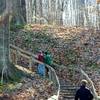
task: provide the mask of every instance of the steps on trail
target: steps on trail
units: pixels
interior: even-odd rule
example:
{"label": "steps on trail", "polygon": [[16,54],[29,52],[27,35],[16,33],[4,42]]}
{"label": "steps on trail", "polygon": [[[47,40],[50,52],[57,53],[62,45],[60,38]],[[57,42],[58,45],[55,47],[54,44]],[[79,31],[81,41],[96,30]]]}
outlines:
{"label": "steps on trail", "polygon": [[64,82],[64,84],[62,80],[60,80],[60,84],[61,84],[60,88],[61,88],[60,94],[61,98],[60,100],[74,100],[75,95],[76,91],[79,87],[78,86],[74,86],[71,84],[69,83],[71,82]]}

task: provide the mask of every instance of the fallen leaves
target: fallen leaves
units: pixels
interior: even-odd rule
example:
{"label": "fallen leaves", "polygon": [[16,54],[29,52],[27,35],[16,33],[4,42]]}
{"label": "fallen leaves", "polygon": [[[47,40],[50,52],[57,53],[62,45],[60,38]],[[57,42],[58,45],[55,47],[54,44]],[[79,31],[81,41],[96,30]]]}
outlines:
{"label": "fallen leaves", "polygon": [[[100,56],[99,58],[100,52],[100,33],[99,29],[97,32],[95,29],[90,29],[84,28],[86,29],[79,27],[57,27],[46,25],[30,25],[31,30],[30,31],[24,30],[25,32],[24,34],[22,30],[22,32],[16,34],[15,36],[18,34],[18,35],[19,36],[14,38],[17,41],[21,41],[20,43],[22,43],[20,47],[23,49],[30,51],[29,49],[31,48],[33,52],[37,49],[46,50],[50,50],[51,54],[52,53],[54,61],[61,64],[68,66],[66,67],[71,67],[73,68],[78,65],[81,66],[84,70],[88,70],[87,72],[89,75],[89,72],[93,73],[93,77],[91,74],[90,76],[94,81],[96,88],[98,88],[98,86],[96,86],[96,83],[98,83],[96,76],[97,78],[98,76],[94,73],[96,69],[97,73],[99,68],[98,66],[100,65]],[[61,71],[59,75],[59,77],[60,77],[66,80],[68,79],[73,82],[78,83],[78,79],[76,78],[80,75],[78,74],[72,77],[73,72],[67,71]],[[27,41],[22,42],[24,39],[26,35],[26,34],[30,36],[28,37],[32,37],[32,41],[31,42],[27,42]],[[52,34],[48,36],[48,37],[43,34],[47,34],[45,33],[49,34],[47,33]],[[16,45],[16,46],[20,46],[15,42],[12,43]],[[50,37],[50,36],[52,36],[54,37],[52,41],[51,38]],[[35,31],[38,31],[42,34],[40,34],[37,32]],[[55,43],[53,43],[53,45],[50,44],[55,41]],[[20,38],[20,40],[19,39],[18,37],[21,37]],[[48,42],[49,39],[51,40]],[[30,46],[28,45],[29,43],[30,45]],[[95,79],[94,77],[95,75]],[[45,30],[47,31],[44,31]],[[73,52],[70,52],[71,51]]]}
{"label": "fallen leaves", "polygon": [[11,84],[9,84],[9,87],[10,89],[14,87],[14,90],[12,89],[13,90],[8,93],[7,92],[7,91],[2,94],[0,94],[1,96],[0,95],[1,99],[0,100],[2,99],[5,100],[46,100],[50,97],[55,93],[55,89],[52,84],[53,84],[51,81],[40,78],[38,75],[35,75],[33,80],[32,80],[29,78],[23,78],[21,82],[22,83],[17,83],[15,86]]}

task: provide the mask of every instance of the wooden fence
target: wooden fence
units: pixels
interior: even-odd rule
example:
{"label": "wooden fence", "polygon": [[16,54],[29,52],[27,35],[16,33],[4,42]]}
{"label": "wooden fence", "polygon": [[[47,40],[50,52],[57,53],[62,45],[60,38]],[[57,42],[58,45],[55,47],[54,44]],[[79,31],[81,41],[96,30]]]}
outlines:
{"label": "wooden fence", "polygon": [[[29,73],[30,72],[34,73],[35,71],[35,66],[37,66],[37,64],[42,64],[44,63],[37,60],[36,59],[36,55],[33,54],[29,52],[23,50],[13,45],[10,45],[10,58],[11,62],[13,62],[18,68],[24,70],[22,71],[27,71],[27,69]],[[45,73],[44,79],[46,77],[53,82],[53,84],[55,88],[56,94],[55,92],[56,98],[56,100],[58,100],[60,89],[60,85],[58,77],[56,74],[55,70],[50,66],[46,64],[45,63],[45,67],[47,67],[49,71],[48,75],[47,77]],[[22,60],[22,62],[18,62],[21,60]],[[23,62],[24,60],[24,64]],[[19,66],[21,67],[18,67]]]}

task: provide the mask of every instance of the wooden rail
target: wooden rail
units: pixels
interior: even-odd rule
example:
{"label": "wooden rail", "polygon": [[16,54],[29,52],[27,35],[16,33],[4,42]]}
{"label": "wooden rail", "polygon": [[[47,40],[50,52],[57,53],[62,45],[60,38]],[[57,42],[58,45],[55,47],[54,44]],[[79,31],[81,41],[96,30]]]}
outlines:
{"label": "wooden rail", "polygon": [[[23,50],[13,45],[10,45],[10,47],[13,51],[14,49],[14,52],[17,52],[14,54],[17,54],[17,56],[15,56],[16,61],[18,58],[18,55],[21,55],[22,56],[28,59],[30,59],[29,62],[30,62],[29,65],[30,69],[29,67],[30,70],[32,66],[32,61],[36,62],[37,63],[41,64],[43,63],[37,60],[36,59],[36,55],[29,52]],[[57,95],[59,98],[60,86],[60,85],[58,77],[56,74],[55,70],[50,66],[46,64],[45,65],[49,70],[50,74],[49,72],[49,79],[53,81],[54,82],[56,87],[58,88],[57,91]],[[83,72],[85,71],[80,68],[76,68],[72,70],[76,70],[81,73],[81,75],[85,77],[90,84],[91,85],[91,89],[95,98],[95,100],[100,100],[100,97],[97,95],[96,90],[92,81],[89,77],[85,72]],[[66,66],[62,66],[55,63],[52,64],[58,68],[66,68]],[[17,64],[17,60],[16,62],[15,60],[15,64]]]}
{"label": "wooden rail", "polygon": [[92,89],[92,91],[94,95],[95,100],[98,100],[98,96],[96,92],[96,90],[92,81],[86,73],[81,69],[76,69],[79,70],[82,74],[83,75],[84,75],[90,84]]}
{"label": "wooden rail", "polygon": [[[80,67],[76,67],[78,68],[73,68],[74,72],[76,70],[77,71],[81,73],[82,77],[84,76],[89,83],[89,84],[91,87],[92,92],[94,96],[94,100],[100,100],[100,96],[98,96],[93,82],[91,79],[92,78],[89,78],[88,74]],[[59,68],[65,68],[66,70],[67,67],[63,65],[59,65],[55,63],[54,62],[54,66],[55,66]],[[72,73],[74,74],[76,73]],[[81,77],[81,76],[80,75],[80,77]]]}
{"label": "wooden rail", "polygon": [[[21,56],[29,60],[29,64],[26,70],[29,70],[27,69],[31,70],[33,66],[31,65],[35,63],[40,64],[44,64],[44,63],[39,61],[36,59],[36,55],[33,54],[29,52],[23,50],[15,46],[10,44],[10,56],[11,62],[12,62],[16,65],[17,65],[18,68],[18,60],[20,56]],[[45,63],[45,68],[46,66],[49,70],[49,77],[48,77],[53,83],[56,89],[56,95],[55,94],[52,98],[51,96],[52,100],[54,98],[54,100],[59,100],[58,99],[60,91],[60,85],[58,77],[54,69],[50,66],[46,64]],[[47,100],[51,100],[50,98]],[[55,98],[56,96],[56,99]]]}

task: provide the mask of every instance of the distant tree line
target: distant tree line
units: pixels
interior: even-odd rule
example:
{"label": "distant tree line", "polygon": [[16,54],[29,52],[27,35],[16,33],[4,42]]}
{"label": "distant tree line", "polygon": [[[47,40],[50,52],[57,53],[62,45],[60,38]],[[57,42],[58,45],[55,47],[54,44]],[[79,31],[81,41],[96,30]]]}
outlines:
{"label": "distant tree line", "polygon": [[[64,0],[25,0],[25,2],[24,2],[24,6],[26,10],[26,19],[27,23],[32,23],[45,24],[43,23],[48,24],[62,25],[71,26],[80,26],[84,27],[82,26],[91,27],[98,27],[99,29],[100,25],[100,4],[99,4],[95,2],[97,1],[93,2],[94,0]],[[24,0],[21,0],[23,1],[24,1]]]}

